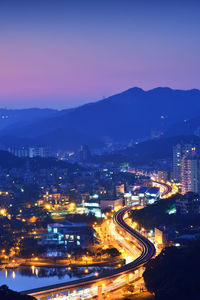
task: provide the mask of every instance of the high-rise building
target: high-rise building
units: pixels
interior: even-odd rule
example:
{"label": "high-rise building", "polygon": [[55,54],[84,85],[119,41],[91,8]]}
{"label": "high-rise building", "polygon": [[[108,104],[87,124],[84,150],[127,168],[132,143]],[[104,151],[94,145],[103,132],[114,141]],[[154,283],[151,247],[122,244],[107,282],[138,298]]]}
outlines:
{"label": "high-rise building", "polygon": [[45,158],[46,157],[50,157],[51,155],[50,149],[47,147],[29,147],[29,156],[30,158],[37,157],[41,157]]}
{"label": "high-rise building", "polygon": [[188,156],[184,157],[183,157],[181,161],[181,179],[182,189],[182,193],[184,193],[184,194],[190,191],[191,191],[191,161]]}
{"label": "high-rise building", "polygon": [[195,193],[200,193],[200,155],[194,152],[182,158],[181,167],[181,175],[182,191],[184,194],[191,191]]}
{"label": "high-rise building", "polygon": [[191,153],[195,151],[195,146],[190,144],[177,144],[177,145],[173,147],[173,177],[176,182],[180,182],[182,181],[181,174],[182,173],[181,168],[182,161],[183,157],[184,157]]}
{"label": "high-rise building", "polygon": [[11,148],[11,147],[8,148],[8,152],[9,152],[16,156],[21,157],[27,157],[31,158],[36,157],[49,157],[53,155],[48,147],[43,147],[37,146],[35,147],[15,147]]}
{"label": "high-rise building", "polygon": [[79,160],[82,162],[88,161],[91,156],[91,155],[88,145],[82,145],[79,151]]}
{"label": "high-rise building", "polygon": [[29,157],[29,149],[26,147],[10,147],[6,150],[14,155],[21,158],[22,157]]}

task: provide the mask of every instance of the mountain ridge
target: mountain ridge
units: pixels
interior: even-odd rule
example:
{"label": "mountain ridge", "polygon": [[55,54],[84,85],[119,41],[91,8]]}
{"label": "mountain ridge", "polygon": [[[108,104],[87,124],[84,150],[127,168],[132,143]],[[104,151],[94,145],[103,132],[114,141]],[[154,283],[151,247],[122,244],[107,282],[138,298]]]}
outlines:
{"label": "mountain ridge", "polygon": [[[131,139],[135,141],[150,138],[153,130],[159,133],[164,132],[174,124],[178,122],[196,117],[200,114],[200,90],[196,89],[186,90],[173,89],[166,87],[159,87],[146,91],[136,86],[125,91],[101,100],[83,105],[73,109],[57,111],[53,114],[34,122],[14,128],[5,128],[0,131],[0,137],[5,140],[8,137],[15,136],[19,139],[30,138],[36,144],[43,139],[50,145],[56,147],[53,141],[56,137],[57,143],[63,149],[70,149],[77,148],[85,139],[85,143],[93,146],[103,144],[109,142],[113,143],[118,142],[122,143],[130,141]],[[60,136],[60,141],[56,136],[61,130],[64,136]],[[93,144],[92,140],[96,141]]]}

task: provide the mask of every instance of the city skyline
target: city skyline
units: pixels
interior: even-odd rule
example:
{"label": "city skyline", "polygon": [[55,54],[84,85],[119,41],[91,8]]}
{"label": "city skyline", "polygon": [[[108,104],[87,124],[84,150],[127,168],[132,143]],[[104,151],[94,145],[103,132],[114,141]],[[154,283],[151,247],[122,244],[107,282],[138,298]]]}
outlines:
{"label": "city skyline", "polygon": [[0,3],[0,26],[1,38],[0,61],[0,106],[10,108],[47,107],[62,109],[96,101],[135,86],[148,90],[160,86],[167,86],[177,89],[187,89],[200,88],[199,77],[200,63],[198,59],[200,44],[198,33],[199,23],[199,3],[195,1],[167,1],[167,3],[156,1],[119,1],[111,2],[71,1],[43,1],[37,3],[33,1],[11,1]]}

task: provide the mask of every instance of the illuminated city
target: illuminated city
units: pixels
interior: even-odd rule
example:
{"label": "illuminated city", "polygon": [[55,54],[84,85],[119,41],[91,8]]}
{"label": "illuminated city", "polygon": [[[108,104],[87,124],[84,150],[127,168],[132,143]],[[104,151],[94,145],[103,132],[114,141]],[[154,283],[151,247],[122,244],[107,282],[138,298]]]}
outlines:
{"label": "illuminated city", "polygon": [[195,0],[186,1],[124,0],[95,1],[87,0],[7,0],[0,2],[0,28],[1,36],[0,59],[0,300],[116,300],[199,300],[200,234],[200,62],[199,56],[200,44],[200,2]]}

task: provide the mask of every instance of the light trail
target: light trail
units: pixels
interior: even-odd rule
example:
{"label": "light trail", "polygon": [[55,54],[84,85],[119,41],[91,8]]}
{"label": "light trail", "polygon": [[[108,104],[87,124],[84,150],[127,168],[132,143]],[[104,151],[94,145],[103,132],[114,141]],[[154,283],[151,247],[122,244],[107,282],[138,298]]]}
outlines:
{"label": "light trail", "polygon": [[[94,294],[99,293],[98,289],[101,285],[101,293],[105,293],[116,289],[126,284],[126,274],[133,278],[134,278],[133,272],[142,266],[154,256],[155,252],[155,248],[153,244],[145,237],[135,230],[128,225],[126,223],[124,220],[125,214],[133,208],[130,206],[124,208],[123,208],[116,213],[113,218],[115,225],[119,227],[120,231],[132,238],[136,242],[138,246],[141,250],[141,254],[137,258],[131,262],[123,266],[111,271],[106,271],[98,276],[92,276],[82,279],[71,282],[63,283],[22,292],[22,294],[26,294],[31,295],[39,299],[61,299],[65,300],[72,299],[78,299],[78,293],[81,294],[82,299],[92,298]],[[60,295],[70,290],[74,291],[68,295]],[[104,286],[104,282],[112,280],[111,284],[109,283]],[[131,254],[134,255],[133,249],[131,249]],[[90,285],[90,288],[84,288]],[[48,294],[51,298],[47,298]],[[64,297],[66,298],[59,298]]]}

